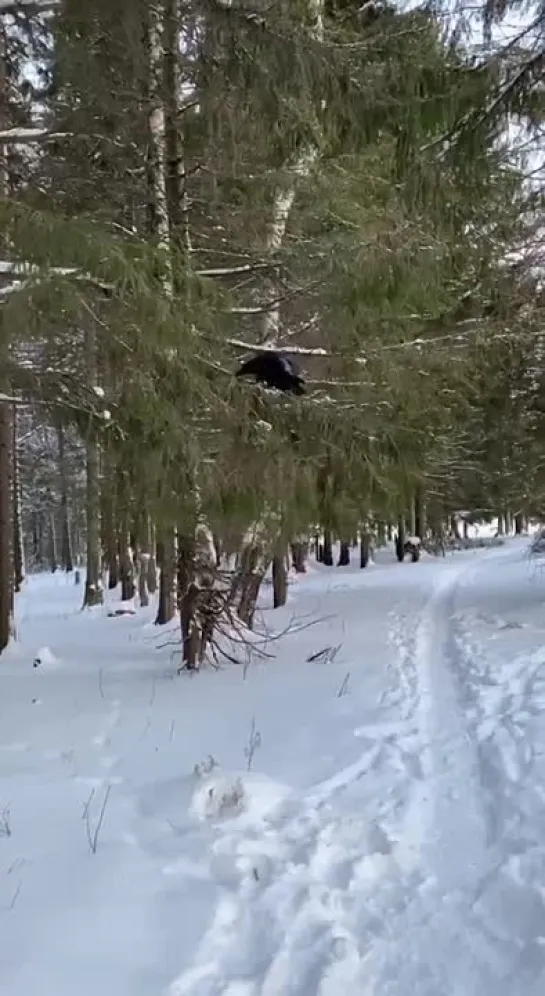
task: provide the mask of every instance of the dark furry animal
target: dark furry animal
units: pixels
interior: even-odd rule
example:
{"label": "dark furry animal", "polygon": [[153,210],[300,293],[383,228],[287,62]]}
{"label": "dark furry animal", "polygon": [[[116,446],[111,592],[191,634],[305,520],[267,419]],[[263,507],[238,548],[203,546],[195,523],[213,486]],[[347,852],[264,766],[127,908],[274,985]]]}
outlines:
{"label": "dark furry animal", "polygon": [[281,353],[268,350],[257,354],[242,364],[236,373],[237,377],[251,376],[255,377],[256,382],[285,393],[292,393],[299,396],[305,394],[304,381],[296,364]]}

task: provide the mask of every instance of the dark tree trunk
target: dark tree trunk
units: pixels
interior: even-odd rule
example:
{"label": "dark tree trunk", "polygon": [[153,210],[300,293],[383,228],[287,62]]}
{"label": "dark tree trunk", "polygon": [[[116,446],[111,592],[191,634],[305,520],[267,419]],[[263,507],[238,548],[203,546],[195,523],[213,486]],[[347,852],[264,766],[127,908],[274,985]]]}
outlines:
{"label": "dark tree trunk", "polygon": [[425,536],[427,527],[426,518],[426,505],[423,490],[419,487],[416,492],[415,499],[415,535],[423,540]]}
{"label": "dark tree trunk", "polygon": [[238,616],[250,629],[252,628],[259,591],[270,562],[264,551],[250,543],[242,552],[238,586],[240,593],[240,598],[237,611]]}
{"label": "dark tree trunk", "polygon": [[292,565],[296,573],[305,573],[306,571],[307,544],[300,541],[294,541],[291,545],[291,559]]}
{"label": "dark tree trunk", "polygon": [[135,597],[135,587],[134,564],[131,550],[129,533],[126,529],[122,529],[119,540],[119,561],[121,588],[121,600],[125,602],[130,601]]}
{"label": "dark tree trunk", "polygon": [[396,540],[396,557],[401,564],[404,561],[405,553],[405,524],[403,519],[399,519],[398,524],[398,528]]}
{"label": "dark tree trunk", "polygon": [[11,450],[12,440],[11,407],[8,403],[0,403],[0,654],[7,646],[11,636],[12,626],[13,570],[12,547],[12,471]]}
{"label": "dark tree trunk", "polygon": [[105,477],[108,482],[103,489],[101,500],[101,514],[102,544],[104,551],[105,566],[108,576],[108,590],[114,590],[120,582],[120,568],[118,555],[115,504],[112,482],[115,474],[113,464],[109,460],[105,469]]}
{"label": "dark tree trunk", "polygon": [[340,545],[340,550],[338,564],[337,566],[350,566],[350,542],[345,540],[341,540]]}
{"label": "dark tree trunk", "polygon": [[365,569],[368,564],[370,557],[370,544],[371,538],[368,532],[365,531],[361,533],[360,540],[360,567]]}
{"label": "dark tree trunk", "polygon": [[524,530],[524,517],[522,513],[517,513],[515,516],[515,535],[521,535]]}
{"label": "dark tree trunk", "polygon": [[180,606],[180,619],[182,643],[182,656],[183,666],[189,670],[198,669],[200,644],[200,629],[197,623],[197,616],[199,593],[199,589],[195,582],[195,543],[193,538],[180,533],[178,541],[177,578]]}
{"label": "dark tree trunk", "polygon": [[160,572],[158,610],[155,622],[158,625],[165,625],[173,619],[176,611],[176,546],[174,530],[168,530],[162,537],[157,546],[158,557],[161,565]]}
{"label": "dark tree trunk", "polygon": [[286,562],[285,555],[278,554],[273,557],[272,566],[273,588],[273,605],[275,609],[286,605],[288,592]]}
{"label": "dark tree trunk", "polygon": [[68,573],[73,571],[73,563],[70,528],[68,505],[68,488],[66,466],[64,429],[61,423],[57,424],[58,458],[60,493],[60,518],[61,562],[63,569]]}
{"label": "dark tree trunk", "polygon": [[87,443],[86,490],[87,545],[86,556],[86,578],[84,598],[84,607],[89,607],[103,603],[103,593],[101,579],[100,534],[99,454],[98,445],[94,439],[90,438]]}
{"label": "dark tree trunk", "polygon": [[327,529],[324,531],[322,563],[326,566],[332,567],[334,563],[333,554],[333,543],[331,530]]}
{"label": "dark tree trunk", "polygon": [[147,583],[147,578],[149,559],[149,553],[140,553],[138,563],[138,598],[140,607],[145,608],[149,606],[149,591]]}
{"label": "dark tree trunk", "polygon": [[[100,454],[99,441],[94,432],[91,420],[89,420],[86,445],[86,524],[87,528],[86,575],[84,598],[84,608],[103,603],[103,592],[101,574],[101,500],[100,477]],[[97,352],[96,329],[93,321],[85,328],[85,356],[87,368],[87,376],[91,384],[97,384]]]}
{"label": "dark tree trunk", "polygon": [[450,526],[450,530],[455,539],[460,540],[461,538],[458,522],[455,515],[451,515],[449,520]]}
{"label": "dark tree trunk", "polygon": [[52,574],[58,570],[57,548],[56,531],[56,526],[54,514],[50,512],[49,519],[48,553],[49,568]]}

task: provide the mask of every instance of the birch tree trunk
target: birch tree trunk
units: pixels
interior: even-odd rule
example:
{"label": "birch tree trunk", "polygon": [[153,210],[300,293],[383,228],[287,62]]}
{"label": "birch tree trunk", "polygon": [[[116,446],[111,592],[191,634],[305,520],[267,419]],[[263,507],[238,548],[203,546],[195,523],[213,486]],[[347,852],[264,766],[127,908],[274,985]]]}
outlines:
{"label": "birch tree trunk", "polygon": [[14,588],[15,593],[20,592],[24,579],[24,552],[21,507],[21,486],[19,452],[17,440],[17,407],[13,404],[12,417],[12,458],[13,480],[12,508],[13,524],[13,554]]}
{"label": "birch tree trunk", "polygon": [[[265,255],[273,259],[283,244],[290,216],[296,197],[298,180],[308,176],[318,156],[318,145],[309,145],[301,151],[293,161],[285,164],[286,180],[276,188],[273,198],[272,213],[265,240]],[[259,592],[259,588],[266,573],[269,561],[263,557],[261,548],[252,551],[248,549],[242,551],[242,564],[247,566],[249,576],[240,578],[242,593],[238,612],[243,621],[251,625]],[[280,306],[278,280],[273,275],[261,287],[264,310],[258,335],[259,345],[271,348],[277,346],[280,333]],[[313,41],[322,42],[324,35],[323,14],[324,0],[308,0],[309,34]],[[260,532],[260,523],[256,522],[254,532]]]}
{"label": "birch tree trunk", "polygon": [[[283,244],[290,216],[296,197],[298,180],[308,176],[318,157],[319,151],[317,145],[309,145],[301,151],[293,161],[285,164],[286,180],[276,188],[274,196],[272,214],[267,234],[265,247],[267,255],[273,257]],[[278,285],[273,276],[266,284],[263,289],[270,302],[263,315],[260,333],[260,344],[272,348],[277,344],[280,331],[280,307]],[[309,35],[313,42],[322,42],[324,37],[324,0],[308,0],[307,7],[309,18]]]}
{"label": "birch tree trunk", "polygon": [[149,516],[147,518],[147,550],[149,554],[147,565],[146,578],[148,592],[152,595],[157,591],[157,570],[156,547],[156,539],[155,528]]}

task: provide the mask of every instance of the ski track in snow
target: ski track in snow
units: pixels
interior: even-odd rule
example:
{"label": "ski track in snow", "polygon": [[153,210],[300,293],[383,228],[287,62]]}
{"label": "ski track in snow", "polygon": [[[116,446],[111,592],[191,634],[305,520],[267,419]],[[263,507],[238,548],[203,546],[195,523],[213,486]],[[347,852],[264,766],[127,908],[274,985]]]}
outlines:
{"label": "ski track in snow", "polygon": [[[541,993],[545,985],[545,791],[535,773],[535,758],[523,725],[545,710],[545,680],[541,661],[512,663],[505,674],[492,675],[484,645],[472,642],[466,631],[467,613],[456,611],[459,587],[478,583],[479,570],[462,564],[446,567],[418,615],[390,612],[389,642],[395,653],[383,708],[397,712],[398,721],[354,731],[368,746],[359,760],[297,801],[292,798],[254,824],[236,819],[217,829],[210,866],[222,894],[193,964],[169,987],[169,996],[334,996],[343,991],[374,996],[518,996]],[[387,764],[403,770],[406,796],[381,799],[371,817],[368,805],[358,806],[357,783]],[[536,827],[536,806],[544,820]]]}

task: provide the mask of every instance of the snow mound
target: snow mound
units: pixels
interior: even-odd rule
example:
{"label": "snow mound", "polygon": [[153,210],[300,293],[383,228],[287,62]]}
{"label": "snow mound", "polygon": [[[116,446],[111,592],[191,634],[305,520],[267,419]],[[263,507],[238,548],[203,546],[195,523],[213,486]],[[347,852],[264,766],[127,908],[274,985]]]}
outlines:
{"label": "snow mound", "polygon": [[33,663],[33,667],[44,670],[51,669],[56,669],[60,667],[60,663],[48,646],[44,646],[37,650]]}
{"label": "snow mound", "polygon": [[291,789],[265,776],[244,772],[223,772],[214,767],[214,771],[206,772],[203,776],[195,770],[200,780],[193,794],[190,805],[190,814],[199,821],[211,821],[232,819],[244,814],[249,822],[260,822],[275,811],[291,794]]}

